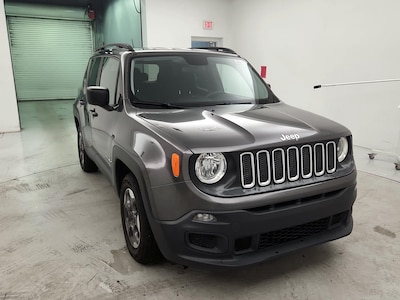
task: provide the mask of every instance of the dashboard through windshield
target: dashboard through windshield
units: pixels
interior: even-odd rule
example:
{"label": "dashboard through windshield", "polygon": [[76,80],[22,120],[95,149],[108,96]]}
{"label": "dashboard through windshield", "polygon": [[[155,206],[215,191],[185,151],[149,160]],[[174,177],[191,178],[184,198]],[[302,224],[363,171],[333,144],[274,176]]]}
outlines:
{"label": "dashboard through windshield", "polygon": [[195,53],[188,54],[141,57],[132,58],[130,65],[130,87],[131,99],[134,105],[144,103],[156,108],[157,104],[184,107],[206,106],[236,104],[249,104],[270,103],[268,88],[265,83],[244,59],[237,57],[222,56]]}

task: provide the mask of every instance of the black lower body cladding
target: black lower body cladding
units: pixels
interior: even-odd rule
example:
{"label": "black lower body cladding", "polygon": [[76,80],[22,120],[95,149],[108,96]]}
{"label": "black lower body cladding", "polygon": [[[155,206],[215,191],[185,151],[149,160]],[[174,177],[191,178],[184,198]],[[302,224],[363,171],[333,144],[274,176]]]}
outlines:
{"label": "black lower body cladding", "polygon": [[[302,201],[292,201],[279,205],[263,207],[255,209],[218,212],[192,211],[176,221],[162,221],[152,220],[152,228],[160,250],[167,259],[185,265],[207,265],[217,267],[235,267],[244,266],[261,262],[276,256],[343,237],[351,233],[353,227],[352,212],[352,207],[356,197],[357,189],[355,184],[336,191],[307,198]],[[209,223],[193,221],[193,217],[199,213],[211,213],[218,221]]]}

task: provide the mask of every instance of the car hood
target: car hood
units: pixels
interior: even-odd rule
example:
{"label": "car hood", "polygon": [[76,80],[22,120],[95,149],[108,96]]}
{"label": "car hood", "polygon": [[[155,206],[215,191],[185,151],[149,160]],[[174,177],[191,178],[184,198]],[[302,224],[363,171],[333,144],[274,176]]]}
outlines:
{"label": "car hood", "polygon": [[331,140],[343,136],[350,135],[350,131],[342,125],[312,113],[282,103],[262,105],[231,105],[196,108],[143,111],[138,116],[157,127],[161,134],[168,134],[174,141],[188,148],[194,153],[218,151],[222,152],[271,147],[308,143],[318,141]]}

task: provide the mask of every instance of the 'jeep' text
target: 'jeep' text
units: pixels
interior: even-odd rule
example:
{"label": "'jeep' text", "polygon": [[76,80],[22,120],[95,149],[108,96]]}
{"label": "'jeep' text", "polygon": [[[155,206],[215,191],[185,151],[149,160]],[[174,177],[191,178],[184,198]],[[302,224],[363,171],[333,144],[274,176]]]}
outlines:
{"label": "'jeep' text", "polygon": [[287,135],[282,134],[281,136],[281,140],[284,141],[290,140],[294,140],[298,141],[300,139],[300,135],[299,134],[295,134]]}

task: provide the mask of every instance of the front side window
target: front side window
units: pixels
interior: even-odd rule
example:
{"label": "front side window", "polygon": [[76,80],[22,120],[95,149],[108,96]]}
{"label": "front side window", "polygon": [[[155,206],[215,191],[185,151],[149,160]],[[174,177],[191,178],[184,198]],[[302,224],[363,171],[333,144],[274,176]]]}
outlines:
{"label": "front side window", "polygon": [[102,87],[108,88],[109,92],[109,106],[114,106],[116,102],[117,78],[118,80],[119,70],[119,61],[113,58],[107,57],[109,58],[104,58],[103,63],[103,65],[100,77],[100,81],[99,85]]}
{"label": "front side window", "polygon": [[269,103],[273,101],[269,96],[268,88],[264,82],[245,60],[237,57],[222,56],[210,54],[209,55],[195,53],[191,54],[166,55],[132,58],[130,65],[130,88],[131,100],[135,103],[152,103],[173,104],[185,107],[234,104],[248,104]]}
{"label": "front side window", "polygon": [[99,69],[101,61],[101,57],[97,57],[92,59],[89,65],[87,73],[87,86],[96,86],[98,81]]}

